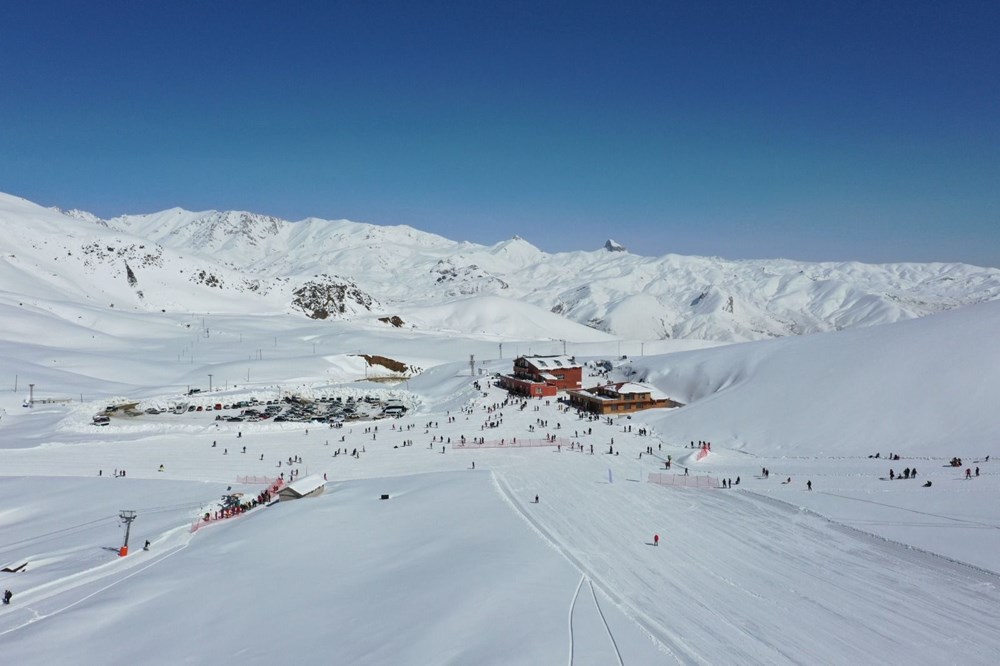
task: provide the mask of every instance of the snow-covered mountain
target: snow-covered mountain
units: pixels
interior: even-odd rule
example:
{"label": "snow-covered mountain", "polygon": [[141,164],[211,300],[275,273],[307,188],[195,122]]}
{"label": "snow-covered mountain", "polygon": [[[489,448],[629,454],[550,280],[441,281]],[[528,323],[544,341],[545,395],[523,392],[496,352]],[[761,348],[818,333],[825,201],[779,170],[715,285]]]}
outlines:
{"label": "snow-covered mountain", "polygon": [[[420,327],[447,329],[450,324],[427,317],[441,304],[464,303],[477,310],[488,309],[489,299],[498,297],[523,303],[531,320],[539,308],[591,329],[633,339],[685,338],[732,342],[859,327],[910,319],[1000,297],[1000,270],[953,263],[812,263],[783,260],[732,261],[713,257],[639,257],[611,239],[598,251],[548,254],[517,237],[489,246],[454,241],[405,226],[386,226],[311,218],[297,222],[246,212],[191,212],[177,208],[146,215],[129,215],[102,220],[86,212],[49,209],[10,195],[0,195],[1,271],[9,298],[83,301],[102,306],[152,311],[298,313],[305,317],[379,320],[398,315],[406,326],[416,325],[406,317],[411,308],[420,308]],[[578,327],[579,339],[590,337]]]}

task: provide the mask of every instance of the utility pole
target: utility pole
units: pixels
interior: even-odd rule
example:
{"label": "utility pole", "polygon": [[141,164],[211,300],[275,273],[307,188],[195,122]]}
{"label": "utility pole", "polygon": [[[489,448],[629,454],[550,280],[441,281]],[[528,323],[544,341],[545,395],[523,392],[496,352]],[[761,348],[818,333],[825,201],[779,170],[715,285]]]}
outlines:
{"label": "utility pole", "polygon": [[212,390],[212,382],[213,374],[211,373],[208,374],[209,382],[209,392],[213,391]]}
{"label": "utility pole", "polygon": [[501,343],[499,343],[499,359],[501,359],[503,358],[502,353],[503,344]]}
{"label": "utility pole", "polygon": [[474,355],[470,355],[470,376],[475,376],[475,364]]}
{"label": "utility pole", "polygon": [[33,406],[34,399],[33,398],[33,393],[34,383],[29,383],[29,405]]}
{"label": "utility pole", "polygon": [[120,550],[119,555],[121,557],[127,556],[128,552],[128,543],[130,532],[130,526],[137,516],[135,510],[121,510],[120,514],[120,518],[126,525],[126,532],[123,546]]}

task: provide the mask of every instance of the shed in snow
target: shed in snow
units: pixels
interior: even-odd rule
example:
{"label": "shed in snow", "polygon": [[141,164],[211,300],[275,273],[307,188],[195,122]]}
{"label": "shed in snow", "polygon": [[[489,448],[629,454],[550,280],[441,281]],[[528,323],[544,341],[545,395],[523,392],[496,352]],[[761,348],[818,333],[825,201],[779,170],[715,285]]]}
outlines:
{"label": "shed in snow", "polygon": [[279,490],[278,497],[280,501],[298,499],[311,496],[318,496],[324,492],[326,482],[321,474],[315,474],[297,480],[292,483],[287,485]]}

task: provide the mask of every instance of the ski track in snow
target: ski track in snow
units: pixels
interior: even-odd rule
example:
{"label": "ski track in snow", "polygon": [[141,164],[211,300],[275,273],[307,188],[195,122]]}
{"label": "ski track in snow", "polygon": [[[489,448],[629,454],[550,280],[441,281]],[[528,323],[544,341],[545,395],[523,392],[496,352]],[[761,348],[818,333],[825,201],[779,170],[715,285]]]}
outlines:
{"label": "ski track in snow", "polygon": [[[826,519],[772,498],[744,493],[657,488],[677,510],[699,512],[697,528],[679,526],[662,540],[658,553],[683,559],[683,578],[631,558],[614,558],[602,550],[588,549],[585,554],[572,545],[581,538],[625,538],[620,524],[600,524],[602,516],[544,511],[546,505],[574,506],[582,483],[531,478],[531,468],[519,467],[522,478],[497,480],[508,500],[545,539],[619,604],[682,663],[800,663],[807,654],[817,663],[871,662],[873,651],[886,641],[897,645],[900,636],[909,636],[914,656],[934,655],[945,660],[954,659],[959,642],[939,636],[979,636],[989,654],[999,654],[994,628],[1000,625],[992,574],[851,529],[843,530]],[[783,631],[783,624],[796,622],[796,608],[821,618],[812,635]],[[513,487],[546,487],[546,496],[528,512]],[[822,646],[833,641],[843,649],[827,661]],[[973,643],[965,655],[974,663],[984,655]],[[658,509],[637,505],[634,512],[645,517]],[[753,529],[733,533],[733,524],[753,525]],[[830,529],[836,529],[848,538],[831,538]],[[622,515],[611,515],[612,523],[624,523]],[[681,624],[683,631],[667,630]],[[746,616],[745,608],[758,609]]]}

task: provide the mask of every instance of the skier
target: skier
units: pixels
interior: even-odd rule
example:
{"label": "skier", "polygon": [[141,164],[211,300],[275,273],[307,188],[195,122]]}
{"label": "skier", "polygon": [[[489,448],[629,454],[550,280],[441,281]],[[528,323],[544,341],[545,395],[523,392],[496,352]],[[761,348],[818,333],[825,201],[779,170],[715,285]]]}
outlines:
{"label": "skier", "polygon": [[807,489],[811,491],[812,487],[811,480],[808,480],[807,483]]}
{"label": "skier", "polygon": [[144,544],[143,550],[146,551],[148,551],[150,547],[150,541],[147,539]]}
{"label": "skier", "polygon": [[9,605],[12,598],[13,594],[8,588],[4,593],[3,598],[3,604],[5,605]]}
{"label": "skier", "polygon": [[971,469],[967,468],[966,471],[965,478],[967,479],[971,479]]}
{"label": "skier", "polygon": [[538,504],[539,502],[539,497],[536,493],[534,500],[534,503]]}
{"label": "skier", "polygon": [[653,542],[654,540],[654,546],[658,546],[659,540],[659,536],[658,534],[654,534]]}

